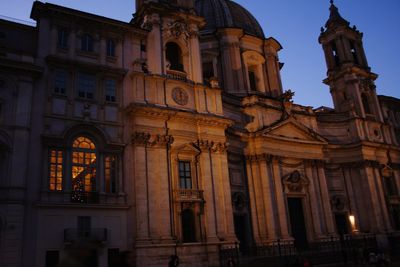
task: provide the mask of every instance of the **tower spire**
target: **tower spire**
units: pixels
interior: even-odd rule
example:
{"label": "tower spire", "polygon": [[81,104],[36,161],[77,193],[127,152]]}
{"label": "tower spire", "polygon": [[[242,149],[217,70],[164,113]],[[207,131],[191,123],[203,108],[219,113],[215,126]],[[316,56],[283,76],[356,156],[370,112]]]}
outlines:
{"label": "tower spire", "polygon": [[338,9],[335,5],[333,0],[330,0],[330,4],[331,4],[329,9],[330,11],[330,16],[328,20],[325,25],[326,28],[330,28],[332,27],[341,25],[348,26],[351,24],[341,16]]}

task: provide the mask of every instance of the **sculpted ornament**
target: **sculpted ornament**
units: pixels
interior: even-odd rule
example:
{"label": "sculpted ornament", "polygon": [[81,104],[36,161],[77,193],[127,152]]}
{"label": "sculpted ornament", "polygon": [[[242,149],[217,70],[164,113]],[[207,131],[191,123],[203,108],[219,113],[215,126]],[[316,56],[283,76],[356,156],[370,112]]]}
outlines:
{"label": "sculpted ornament", "polygon": [[307,178],[303,176],[298,170],[295,171],[287,175],[283,178],[283,184],[285,187],[285,191],[288,193],[304,193],[306,192],[306,188],[309,184],[309,182]]}
{"label": "sculpted ornament", "polygon": [[179,37],[180,39],[181,35],[186,42],[189,37],[190,36],[187,24],[181,21],[175,21],[173,22],[167,23],[165,28],[164,31],[164,38],[166,38],[166,39],[170,37],[178,39]]}
{"label": "sculpted ornament", "polygon": [[179,105],[184,106],[188,104],[189,97],[187,93],[184,89],[177,87],[178,88],[174,88],[172,92],[172,97],[175,102]]}

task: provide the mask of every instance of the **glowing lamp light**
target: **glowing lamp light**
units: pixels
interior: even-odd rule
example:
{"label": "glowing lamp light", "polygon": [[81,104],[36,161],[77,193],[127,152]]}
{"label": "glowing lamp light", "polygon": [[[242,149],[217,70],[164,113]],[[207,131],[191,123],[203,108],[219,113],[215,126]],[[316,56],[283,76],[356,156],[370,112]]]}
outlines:
{"label": "glowing lamp light", "polygon": [[353,215],[349,215],[349,219],[351,226],[352,231],[355,232],[357,231],[356,227],[355,216]]}

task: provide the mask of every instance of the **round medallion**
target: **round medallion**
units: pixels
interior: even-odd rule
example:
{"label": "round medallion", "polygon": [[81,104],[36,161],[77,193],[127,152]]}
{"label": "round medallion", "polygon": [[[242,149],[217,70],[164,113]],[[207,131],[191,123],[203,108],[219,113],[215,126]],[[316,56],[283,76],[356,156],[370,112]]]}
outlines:
{"label": "round medallion", "polygon": [[178,104],[182,106],[184,106],[188,104],[189,97],[186,91],[181,88],[177,88],[179,87],[175,88],[174,88],[172,92],[172,97],[174,101]]}

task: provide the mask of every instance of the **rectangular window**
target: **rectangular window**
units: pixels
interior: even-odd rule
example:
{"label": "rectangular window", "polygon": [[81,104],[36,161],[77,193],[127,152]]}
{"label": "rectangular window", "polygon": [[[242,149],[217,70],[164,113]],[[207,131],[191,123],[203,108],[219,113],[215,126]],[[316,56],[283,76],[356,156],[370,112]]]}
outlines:
{"label": "rectangular window", "polygon": [[110,39],[108,39],[107,42],[107,49],[106,47],[107,51],[105,52],[107,52],[107,56],[111,57],[115,57],[115,44],[114,40]]}
{"label": "rectangular window", "polygon": [[205,79],[209,79],[215,76],[214,73],[214,69],[213,62],[204,62],[203,65],[203,78]]}
{"label": "rectangular window", "polygon": [[63,70],[58,70],[55,72],[54,89],[54,93],[59,94],[63,94],[63,96],[66,92],[67,84],[67,72]]}
{"label": "rectangular window", "polygon": [[106,101],[111,102],[116,102],[116,81],[113,79],[106,79],[105,88],[105,95]]}
{"label": "rectangular window", "polygon": [[108,267],[120,267],[119,256],[119,250],[118,248],[116,249],[108,249]]}
{"label": "rectangular window", "polygon": [[67,48],[68,42],[68,32],[66,28],[59,28],[58,31],[58,43],[57,43],[59,48]]}
{"label": "rectangular window", "polygon": [[77,219],[78,236],[83,237],[90,237],[91,225],[91,217],[89,216],[78,216]]}
{"label": "rectangular window", "polygon": [[46,255],[45,266],[48,267],[57,267],[59,263],[59,251],[46,251]]}
{"label": "rectangular window", "polygon": [[52,191],[62,191],[63,173],[63,151],[59,150],[50,150],[50,154],[49,155],[50,159],[49,172],[49,189]]}
{"label": "rectangular window", "polygon": [[191,169],[190,162],[183,161],[179,161],[179,169],[180,187],[182,189],[192,189]]}
{"label": "rectangular window", "polygon": [[81,98],[93,99],[96,86],[96,76],[94,75],[82,73],[78,73],[78,86],[77,84],[78,90],[78,96]]}
{"label": "rectangular window", "polygon": [[255,71],[251,69],[249,69],[248,74],[249,75],[250,89],[253,91],[257,91],[257,83]]}
{"label": "rectangular window", "polygon": [[90,52],[94,52],[94,41],[92,36],[88,34],[84,34],[81,39],[81,50],[83,51]]}
{"label": "rectangular window", "polygon": [[116,193],[117,191],[117,157],[112,155],[110,155],[105,157],[105,165],[104,163],[105,169],[105,192],[108,193]]}

